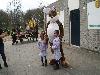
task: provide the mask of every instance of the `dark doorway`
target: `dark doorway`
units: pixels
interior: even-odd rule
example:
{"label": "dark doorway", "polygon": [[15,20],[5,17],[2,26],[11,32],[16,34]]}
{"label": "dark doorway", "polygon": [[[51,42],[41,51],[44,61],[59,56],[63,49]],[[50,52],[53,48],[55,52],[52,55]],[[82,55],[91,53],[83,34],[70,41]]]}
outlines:
{"label": "dark doorway", "polygon": [[71,29],[71,44],[73,45],[80,46],[80,10],[79,9],[75,9],[75,10],[70,11],[70,15]]}

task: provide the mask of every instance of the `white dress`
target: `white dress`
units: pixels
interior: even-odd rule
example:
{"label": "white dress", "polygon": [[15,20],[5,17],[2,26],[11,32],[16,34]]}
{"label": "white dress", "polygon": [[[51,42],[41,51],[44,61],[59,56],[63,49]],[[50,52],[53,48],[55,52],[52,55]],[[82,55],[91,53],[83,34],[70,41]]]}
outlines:
{"label": "white dress", "polygon": [[38,47],[40,50],[40,51],[39,55],[43,57],[46,56],[47,56],[47,51],[48,45],[44,43],[44,40],[39,39],[38,43]]}
{"label": "white dress", "polygon": [[54,36],[54,32],[55,30],[59,30],[59,27],[57,23],[55,22],[59,19],[58,16],[56,16],[50,19],[50,24],[48,26],[47,30],[47,34],[49,38],[49,40],[52,44],[53,42]]}
{"label": "white dress", "polygon": [[59,37],[57,37],[53,40],[53,44],[52,48],[54,51],[54,59],[59,60],[61,58],[60,45],[60,41]]}

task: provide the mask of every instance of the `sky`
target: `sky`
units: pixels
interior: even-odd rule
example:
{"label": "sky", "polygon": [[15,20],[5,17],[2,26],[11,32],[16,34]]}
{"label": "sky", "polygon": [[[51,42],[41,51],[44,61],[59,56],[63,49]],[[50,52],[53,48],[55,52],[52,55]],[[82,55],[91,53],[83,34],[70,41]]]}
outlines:
{"label": "sky", "polygon": [[79,0],[68,0],[68,6],[70,11],[76,9],[80,8],[79,7]]}
{"label": "sky", "polygon": [[[22,10],[25,11],[29,9],[39,8],[37,7],[41,6],[45,6],[44,5],[46,6],[52,3],[58,1],[56,0],[20,0],[22,4]],[[0,9],[7,10],[5,9],[9,6],[9,2],[12,2],[14,0],[0,0]],[[42,3],[41,5],[39,4]]]}
{"label": "sky", "polygon": [[[37,8],[40,6],[45,6],[43,5],[47,6],[52,3],[57,1],[59,0],[20,0],[22,4],[22,11],[27,11],[25,10]],[[79,0],[68,0],[69,11],[70,10],[71,10],[79,8]],[[12,2],[14,0],[0,0],[0,9],[7,10],[5,9],[9,6],[9,2]],[[39,4],[42,3],[41,5]]]}

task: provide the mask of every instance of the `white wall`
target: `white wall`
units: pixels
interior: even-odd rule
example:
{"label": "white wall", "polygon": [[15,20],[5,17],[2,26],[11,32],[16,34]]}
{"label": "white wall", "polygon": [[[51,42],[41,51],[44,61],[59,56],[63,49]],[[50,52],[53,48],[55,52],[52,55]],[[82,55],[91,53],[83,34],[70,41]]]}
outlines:
{"label": "white wall", "polygon": [[68,3],[69,11],[76,9],[80,8],[79,7],[79,0],[68,0]]}
{"label": "white wall", "polygon": [[60,11],[59,19],[63,26],[64,28],[64,10],[62,11]]}

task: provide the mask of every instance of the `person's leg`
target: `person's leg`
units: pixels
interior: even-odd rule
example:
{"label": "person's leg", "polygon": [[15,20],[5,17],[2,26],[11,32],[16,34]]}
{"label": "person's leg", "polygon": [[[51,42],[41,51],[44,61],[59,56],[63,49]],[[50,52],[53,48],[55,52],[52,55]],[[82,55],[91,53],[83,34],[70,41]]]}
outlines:
{"label": "person's leg", "polygon": [[43,65],[44,67],[43,57],[41,56],[42,67]]}
{"label": "person's leg", "polygon": [[47,66],[47,59],[45,55],[44,59],[45,57],[45,66]]}
{"label": "person's leg", "polygon": [[54,70],[55,70],[59,69],[59,65],[60,61],[58,59],[57,61],[56,59],[55,64]]}
{"label": "person's leg", "polygon": [[64,60],[65,62],[64,51],[63,53],[62,43],[60,46],[61,58],[61,64]]}
{"label": "person's leg", "polygon": [[38,33],[36,34],[37,36],[36,37],[36,41],[39,41],[37,40],[38,36]]}
{"label": "person's leg", "polygon": [[14,45],[14,38],[12,36],[12,45]]}
{"label": "person's leg", "polygon": [[[55,59],[52,58],[49,63],[50,65],[54,65],[55,63]],[[54,53],[54,52],[51,47],[51,51],[53,55]],[[50,45],[51,46],[54,44],[50,42],[49,41]]]}
{"label": "person's leg", "polygon": [[16,45],[18,43],[17,39],[17,35],[15,39]]}
{"label": "person's leg", "polygon": [[16,38],[14,36],[13,41],[14,44],[16,42]]}
{"label": "person's leg", "polygon": [[6,57],[4,52],[2,52],[1,55],[4,62],[4,66],[7,67],[8,67],[8,65],[6,61]]}
{"label": "person's leg", "polygon": [[1,47],[0,53],[4,62],[4,66],[7,67],[8,67],[6,60],[6,57],[4,51],[4,44],[2,44]]}
{"label": "person's leg", "polygon": [[32,36],[33,41],[34,43],[34,33]]}
{"label": "person's leg", "polygon": [[[70,66],[68,64],[65,60],[65,58],[62,45],[62,41],[60,44],[60,46],[61,58],[60,60],[63,67],[67,68],[68,67]],[[60,40],[62,40],[61,38]]]}
{"label": "person's leg", "polygon": [[0,69],[2,69],[1,64],[0,65]]}
{"label": "person's leg", "polygon": [[36,36],[36,41],[38,41],[37,38]]}
{"label": "person's leg", "polygon": [[[52,54],[54,54],[54,50],[51,48],[51,50]],[[49,42],[50,44],[50,45],[52,48],[53,43]]]}

